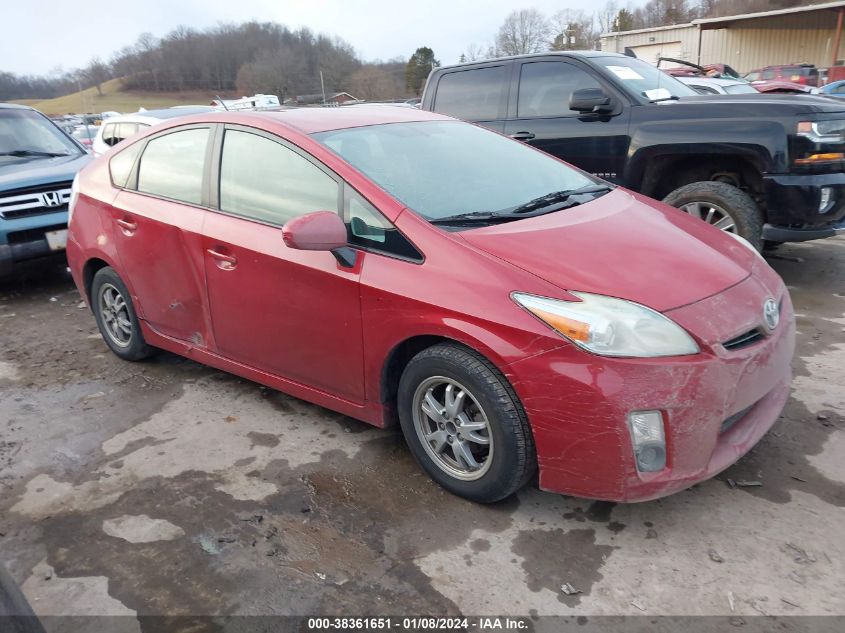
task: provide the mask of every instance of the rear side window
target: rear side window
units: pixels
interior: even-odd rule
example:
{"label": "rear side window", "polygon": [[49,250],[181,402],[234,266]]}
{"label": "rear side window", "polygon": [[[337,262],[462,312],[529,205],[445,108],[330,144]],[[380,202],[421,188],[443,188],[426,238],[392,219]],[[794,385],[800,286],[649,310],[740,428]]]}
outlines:
{"label": "rear side window", "polygon": [[209,136],[209,128],[195,128],[175,132],[154,138],[148,142],[140,160],[138,175],[138,191],[193,204],[201,204],[204,165]]}
{"label": "rear side window", "polygon": [[108,123],[104,125],[103,130],[102,139],[105,144],[109,146],[113,146],[117,144],[118,141],[115,137],[116,130],[118,125],[113,123]]}
{"label": "rear side window", "polygon": [[495,66],[448,73],[443,75],[438,82],[434,106],[436,112],[472,121],[494,120],[500,117],[507,91],[509,66]]}
{"label": "rear side window", "polygon": [[576,90],[588,88],[601,88],[601,86],[591,75],[577,67],[564,62],[550,61],[526,63],[521,68],[518,101],[518,117],[574,116],[578,114],[569,108],[570,95]]}
{"label": "rear side window", "polygon": [[220,170],[220,208],[224,211],[264,222],[281,225],[291,219],[311,212],[323,210],[338,212],[339,187],[336,180],[304,157],[280,143],[259,135],[236,130],[227,130],[224,137]]}

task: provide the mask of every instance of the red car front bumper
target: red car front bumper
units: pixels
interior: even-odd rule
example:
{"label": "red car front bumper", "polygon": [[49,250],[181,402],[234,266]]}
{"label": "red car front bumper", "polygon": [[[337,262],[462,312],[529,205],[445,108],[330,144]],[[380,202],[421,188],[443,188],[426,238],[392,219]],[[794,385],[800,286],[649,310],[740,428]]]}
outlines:
{"label": "red car front bumper", "polygon": [[[773,294],[754,275],[721,294],[666,314],[697,336],[703,352],[693,356],[649,359],[613,358],[592,355],[571,345],[513,363],[507,372],[528,414],[535,438],[542,489],[582,497],[627,502],[651,500],[677,492],[723,471],[751,449],[777,420],[788,397],[794,344],[794,317],[789,295],[779,280],[766,286],[778,286]],[[630,411],[659,410],[663,415],[666,439],[667,466],[659,472],[638,472],[626,419]],[[780,324],[749,347],[728,352],[721,344],[729,322],[739,329],[760,324],[762,300],[774,294],[781,304]]]}

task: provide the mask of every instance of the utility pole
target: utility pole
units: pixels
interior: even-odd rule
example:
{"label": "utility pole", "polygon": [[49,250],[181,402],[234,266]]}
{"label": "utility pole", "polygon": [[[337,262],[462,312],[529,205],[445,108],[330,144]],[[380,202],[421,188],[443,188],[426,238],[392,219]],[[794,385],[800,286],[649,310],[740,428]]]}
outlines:
{"label": "utility pole", "polygon": [[326,103],[326,98],[323,74],[322,70],[319,71],[321,84],[322,98],[322,102],[324,106]]}

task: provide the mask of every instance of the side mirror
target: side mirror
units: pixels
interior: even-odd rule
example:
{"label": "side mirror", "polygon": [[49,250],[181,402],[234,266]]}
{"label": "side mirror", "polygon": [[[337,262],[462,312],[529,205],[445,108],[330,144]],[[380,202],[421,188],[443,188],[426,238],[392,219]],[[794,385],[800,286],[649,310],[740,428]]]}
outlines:
{"label": "side mirror", "polygon": [[292,219],[283,226],[282,230],[283,240],[288,247],[299,250],[324,251],[333,251],[347,246],[347,235],[346,226],[336,212],[326,211],[318,211]]}
{"label": "side mirror", "polygon": [[591,113],[607,113],[612,111],[613,107],[611,97],[600,88],[588,88],[576,90],[571,94],[569,105],[570,109],[584,114]]}

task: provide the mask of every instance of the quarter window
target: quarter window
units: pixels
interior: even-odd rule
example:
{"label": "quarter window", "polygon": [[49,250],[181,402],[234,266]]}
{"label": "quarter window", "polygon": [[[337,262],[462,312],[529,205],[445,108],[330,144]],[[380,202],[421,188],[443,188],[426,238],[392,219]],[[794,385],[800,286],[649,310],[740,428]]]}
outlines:
{"label": "quarter window", "polygon": [[135,143],[112,157],[109,164],[111,177],[113,184],[117,187],[125,188],[136,159],[142,146],[142,143]]}
{"label": "quarter window", "polygon": [[256,134],[234,130],[226,130],[224,138],[220,171],[220,210],[264,222],[281,225],[293,218],[315,211],[328,210],[337,212],[339,191],[337,181],[301,155],[278,142]]}
{"label": "quarter window", "polygon": [[346,185],[346,194],[344,204],[344,220],[347,226],[348,239],[350,244],[359,247],[416,261],[421,261],[422,257],[415,247],[379,212],[367,201],[350,187]]}
{"label": "quarter window", "polygon": [[438,83],[434,107],[434,111],[463,119],[475,121],[493,120],[500,117],[508,82],[508,66],[495,66],[448,73],[442,76]]}
{"label": "quarter window", "polygon": [[571,95],[575,90],[589,88],[601,88],[601,86],[591,75],[577,67],[563,62],[552,61],[526,63],[522,65],[518,98],[518,117],[576,116],[578,114],[570,109],[569,104]]}
{"label": "quarter window", "polygon": [[138,175],[138,191],[194,204],[201,204],[204,165],[209,136],[209,128],[195,128],[175,132],[154,138],[148,142],[141,157]]}

